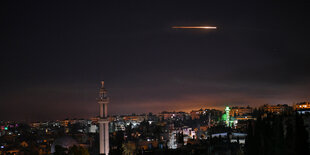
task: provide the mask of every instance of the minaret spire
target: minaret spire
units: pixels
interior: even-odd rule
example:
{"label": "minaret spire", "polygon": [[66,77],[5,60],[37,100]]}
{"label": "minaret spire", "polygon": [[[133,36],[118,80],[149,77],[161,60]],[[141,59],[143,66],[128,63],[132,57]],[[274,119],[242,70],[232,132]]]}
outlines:
{"label": "minaret spire", "polygon": [[109,122],[107,116],[107,105],[109,102],[109,98],[107,95],[107,91],[104,87],[104,81],[101,81],[101,87],[99,91],[99,97],[98,102],[100,106],[100,114],[98,124],[99,122],[99,130],[100,148],[100,154],[103,154],[108,155],[109,153],[109,125],[108,127]]}
{"label": "minaret spire", "polygon": [[102,85],[99,92],[99,96],[100,98],[98,99],[103,101],[104,99],[108,99],[107,95],[107,91],[104,87],[104,81],[101,81],[101,85]]}

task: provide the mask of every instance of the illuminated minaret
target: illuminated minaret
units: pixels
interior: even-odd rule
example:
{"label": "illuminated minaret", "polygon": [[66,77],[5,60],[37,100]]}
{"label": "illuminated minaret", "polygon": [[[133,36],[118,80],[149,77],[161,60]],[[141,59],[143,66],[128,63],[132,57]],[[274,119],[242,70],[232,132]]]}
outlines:
{"label": "illuminated minaret", "polygon": [[109,153],[109,128],[108,126],[109,122],[107,116],[107,105],[109,102],[109,98],[107,95],[107,91],[104,87],[104,81],[101,82],[102,85],[100,89],[98,102],[100,106],[100,118],[98,122],[99,122],[99,131],[100,149],[100,154],[103,154],[108,155]]}

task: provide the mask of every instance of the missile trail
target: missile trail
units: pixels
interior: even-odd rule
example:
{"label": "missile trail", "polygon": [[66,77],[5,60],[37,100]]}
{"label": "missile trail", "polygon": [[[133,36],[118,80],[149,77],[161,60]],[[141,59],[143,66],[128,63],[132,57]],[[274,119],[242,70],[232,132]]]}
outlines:
{"label": "missile trail", "polygon": [[217,29],[217,27],[211,26],[174,26],[171,28],[178,29]]}

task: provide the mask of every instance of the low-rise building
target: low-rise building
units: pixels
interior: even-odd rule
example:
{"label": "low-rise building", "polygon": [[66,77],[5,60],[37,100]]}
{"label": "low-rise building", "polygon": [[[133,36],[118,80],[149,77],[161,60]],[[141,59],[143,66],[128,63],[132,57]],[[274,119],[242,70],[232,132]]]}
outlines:
{"label": "low-rise building", "polygon": [[293,104],[293,109],[299,113],[301,114],[310,113],[310,103],[308,102],[299,102],[301,103],[297,103]]}
{"label": "low-rise building", "polygon": [[245,107],[241,107],[235,106],[237,107],[232,107],[230,110],[230,116],[234,117],[239,116],[248,115],[252,114],[253,109],[250,107],[249,106]]}
{"label": "low-rise building", "polygon": [[293,109],[296,110],[302,110],[306,109],[309,110],[310,108],[310,103],[308,102],[302,102],[294,104],[293,105]]}
{"label": "low-rise building", "polygon": [[184,112],[169,112],[165,111],[160,113],[159,112],[158,116],[160,120],[183,120],[185,117],[186,113]]}
{"label": "low-rise building", "polygon": [[265,112],[275,113],[278,114],[289,111],[289,109],[292,107],[289,107],[289,106],[285,104],[281,105],[282,104],[274,105],[270,105],[266,104],[261,107]]}

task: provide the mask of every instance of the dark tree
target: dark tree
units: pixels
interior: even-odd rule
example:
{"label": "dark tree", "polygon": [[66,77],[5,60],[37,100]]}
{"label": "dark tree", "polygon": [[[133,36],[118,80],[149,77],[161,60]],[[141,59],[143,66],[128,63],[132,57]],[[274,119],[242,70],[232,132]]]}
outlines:
{"label": "dark tree", "polygon": [[309,154],[309,151],[308,146],[309,148],[308,141],[308,134],[305,127],[304,122],[304,121],[301,115],[297,114],[296,113],[296,117],[295,121],[296,125],[295,139],[295,153],[298,154]]}

